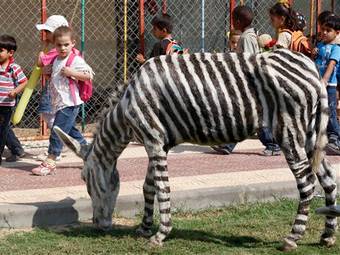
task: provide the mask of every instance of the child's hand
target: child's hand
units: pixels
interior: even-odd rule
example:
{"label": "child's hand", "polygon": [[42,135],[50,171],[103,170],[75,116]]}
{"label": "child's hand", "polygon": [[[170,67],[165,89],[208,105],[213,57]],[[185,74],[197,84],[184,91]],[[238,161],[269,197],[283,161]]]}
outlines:
{"label": "child's hand", "polygon": [[317,56],[319,51],[319,49],[315,47],[316,48],[313,48],[311,53],[313,58]]}
{"label": "child's hand", "polygon": [[12,98],[12,99],[16,98],[17,94],[16,90],[15,89],[8,92],[8,97]]}
{"label": "child's hand", "polygon": [[142,54],[138,54],[136,57],[136,61],[140,63],[141,64],[142,64],[146,61],[143,55]]}
{"label": "child's hand", "polygon": [[69,77],[73,76],[74,73],[72,68],[64,66],[61,70],[61,75],[66,76],[64,77]]}

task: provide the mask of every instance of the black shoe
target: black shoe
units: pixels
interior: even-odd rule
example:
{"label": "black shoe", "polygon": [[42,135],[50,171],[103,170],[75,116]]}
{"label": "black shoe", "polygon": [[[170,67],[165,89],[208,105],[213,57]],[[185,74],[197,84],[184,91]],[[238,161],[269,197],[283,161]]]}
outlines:
{"label": "black shoe", "polygon": [[19,160],[21,159],[19,158],[23,158],[26,154],[25,152],[21,153],[20,155],[16,155],[12,154],[8,157],[6,158],[6,162],[15,162]]}
{"label": "black shoe", "polygon": [[220,154],[224,155],[228,155],[232,153],[231,152],[228,148],[221,146],[211,146],[211,148]]}

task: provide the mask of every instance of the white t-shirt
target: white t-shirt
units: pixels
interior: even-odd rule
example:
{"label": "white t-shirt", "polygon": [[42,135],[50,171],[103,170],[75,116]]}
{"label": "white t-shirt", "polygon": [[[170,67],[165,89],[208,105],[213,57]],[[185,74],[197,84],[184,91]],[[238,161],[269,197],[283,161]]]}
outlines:
{"label": "white t-shirt", "polygon": [[287,32],[281,32],[280,34],[279,32],[277,43],[276,41],[276,46],[285,48],[289,49],[291,44],[292,38],[292,37],[291,33]]}
{"label": "white t-shirt", "polygon": [[[69,79],[61,74],[61,70],[66,64],[68,57],[64,59],[59,60],[58,58],[54,60],[52,68],[52,72],[50,84],[51,92],[52,103],[52,107],[53,113],[55,113],[60,110],[67,107],[79,105],[84,102],[80,99],[78,87],[75,85],[75,92],[76,98],[75,103],[72,97],[71,92],[69,85]],[[75,56],[72,62],[70,67],[77,71],[83,71],[91,73],[91,80],[92,78],[93,72],[90,66],[88,66],[84,60],[80,56]]]}

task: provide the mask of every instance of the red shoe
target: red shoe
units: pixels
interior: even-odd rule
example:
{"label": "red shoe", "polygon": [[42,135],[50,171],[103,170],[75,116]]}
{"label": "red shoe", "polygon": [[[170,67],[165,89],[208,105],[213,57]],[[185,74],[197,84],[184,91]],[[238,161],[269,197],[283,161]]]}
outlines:
{"label": "red shoe", "polygon": [[41,163],[41,165],[33,169],[32,170],[32,174],[35,175],[42,176],[51,175],[55,174],[56,166],[56,165],[55,161],[47,159],[47,160]]}

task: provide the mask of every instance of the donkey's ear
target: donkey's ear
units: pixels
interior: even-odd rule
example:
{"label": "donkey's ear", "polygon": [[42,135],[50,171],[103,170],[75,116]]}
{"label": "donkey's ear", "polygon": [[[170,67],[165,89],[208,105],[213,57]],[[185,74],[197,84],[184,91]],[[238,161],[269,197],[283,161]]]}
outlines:
{"label": "donkey's ear", "polygon": [[54,125],[53,130],[68,148],[69,148],[78,156],[84,160],[87,154],[90,147],[91,146],[85,145],[81,145],[78,141],[71,137],[62,130],[57,126],[55,126]]}

